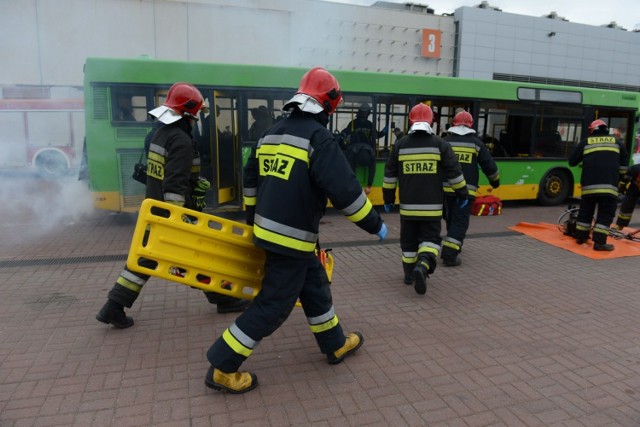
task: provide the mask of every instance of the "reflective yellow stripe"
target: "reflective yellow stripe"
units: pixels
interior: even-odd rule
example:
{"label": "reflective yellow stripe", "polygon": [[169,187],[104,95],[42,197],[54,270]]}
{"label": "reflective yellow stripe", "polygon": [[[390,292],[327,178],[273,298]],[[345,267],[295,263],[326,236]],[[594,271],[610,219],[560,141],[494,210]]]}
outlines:
{"label": "reflective yellow stripe", "polygon": [[452,242],[448,241],[444,241],[443,244],[443,246],[451,248],[456,250],[460,250],[460,246]]}
{"label": "reflective yellow stripe", "polygon": [[439,250],[433,247],[429,246],[423,246],[419,248],[418,253],[418,254],[425,253],[425,252],[435,254],[436,256],[439,254]]}
{"label": "reflective yellow stripe", "polygon": [[227,328],[223,333],[222,337],[225,342],[234,352],[243,356],[248,357],[252,354],[253,350],[250,349],[241,344],[230,332]]}
{"label": "reflective yellow stripe", "polygon": [[417,256],[411,257],[402,256],[402,261],[405,263],[410,263],[408,264],[416,263],[418,259],[418,257]]}
{"label": "reflective yellow stripe", "polygon": [[309,165],[309,156],[308,151],[300,148],[287,145],[283,144],[276,145],[264,144],[259,147],[257,151],[258,156],[261,155],[270,155],[283,154],[302,161]]}
{"label": "reflective yellow stripe", "polygon": [[128,280],[121,276],[116,280],[118,284],[136,293],[140,293],[142,286],[136,284]]}
{"label": "reflective yellow stripe", "polygon": [[250,206],[255,206],[257,198],[255,197],[251,197],[245,196],[244,199],[245,205]]}
{"label": "reflective yellow stripe", "polygon": [[370,201],[367,199],[363,207],[360,209],[355,213],[351,215],[346,216],[349,220],[353,222],[357,222],[363,219],[369,214],[373,207]]}
{"label": "reflective yellow stripe", "polygon": [[610,194],[616,196],[618,195],[617,191],[612,190],[608,189],[594,189],[592,190],[584,190],[582,191],[582,195],[602,194]]}
{"label": "reflective yellow stripe", "polygon": [[442,216],[442,210],[428,211],[419,211],[400,209],[400,213],[401,215],[410,216],[429,217],[438,216]]}
{"label": "reflective yellow stripe", "polygon": [[308,325],[310,326],[310,330],[315,334],[323,332],[333,328],[337,326],[339,322],[338,323],[338,318],[337,316],[333,316],[333,318],[328,321],[321,324],[315,325]]}
{"label": "reflective yellow stripe", "polygon": [[282,246],[306,252],[313,252],[317,246],[317,242],[308,242],[296,239],[278,234],[262,228],[258,224],[254,224],[254,235],[259,238]]}
{"label": "reflective yellow stripe", "polygon": [[153,152],[149,152],[148,155],[148,159],[151,160],[155,161],[163,165],[165,164],[165,157],[159,154]]}

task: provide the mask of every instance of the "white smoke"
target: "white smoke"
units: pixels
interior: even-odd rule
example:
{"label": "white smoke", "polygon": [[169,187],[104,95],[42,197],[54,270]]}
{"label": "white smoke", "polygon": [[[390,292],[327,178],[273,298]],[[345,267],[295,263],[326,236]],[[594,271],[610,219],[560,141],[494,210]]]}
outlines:
{"label": "white smoke", "polygon": [[0,173],[0,198],[1,202],[0,207],[0,233],[11,235],[18,231],[22,241],[35,239],[49,235],[66,227],[70,227],[87,218],[94,212],[92,196],[85,182],[78,181],[76,176],[70,176],[52,180],[44,180],[31,173],[14,172],[4,172]]}

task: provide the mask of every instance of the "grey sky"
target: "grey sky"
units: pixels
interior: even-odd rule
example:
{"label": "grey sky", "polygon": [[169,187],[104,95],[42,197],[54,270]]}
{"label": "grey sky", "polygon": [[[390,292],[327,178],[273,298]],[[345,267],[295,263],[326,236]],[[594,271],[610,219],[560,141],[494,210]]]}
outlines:
{"label": "grey sky", "polygon": [[[597,26],[606,25],[613,21],[627,30],[632,30],[637,27],[640,29],[640,8],[637,0],[534,0],[490,0],[489,4],[499,8],[506,12],[532,16],[542,16],[554,11],[560,16],[572,22]],[[463,6],[477,6],[481,0],[423,0],[412,3],[427,5],[435,10],[436,14],[452,13],[456,8]],[[361,5],[372,5],[377,0],[327,0],[342,3],[347,3]],[[384,0],[396,3],[407,3],[407,0]],[[640,33],[638,35],[640,41]]]}

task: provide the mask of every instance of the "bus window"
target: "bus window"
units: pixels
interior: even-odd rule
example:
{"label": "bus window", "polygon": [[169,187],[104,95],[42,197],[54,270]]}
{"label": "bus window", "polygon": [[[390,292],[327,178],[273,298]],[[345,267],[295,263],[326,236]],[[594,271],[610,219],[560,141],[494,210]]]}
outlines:
{"label": "bus window", "polygon": [[247,116],[245,119],[248,126],[247,141],[257,141],[264,133],[268,129],[274,124],[274,116],[268,99],[247,99]]}
{"label": "bus window", "polygon": [[538,110],[534,125],[533,140],[533,152],[535,157],[567,157],[579,141],[581,127],[584,120],[584,110],[580,107],[542,106]]}
{"label": "bus window", "polygon": [[147,121],[147,112],[156,106],[148,105],[147,90],[142,90],[134,91],[130,89],[112,88],[112,120],[118,122],[143,122]]}
{"label": "bus window", "polygon": [[494,102],[483,102],[480,107],[480,111],[477,124],[478,128],[478,134],[485,144],[491,153],[493,157],[511,157],[511,142],[508,138],[506,130],[507,118],[507,110],[502,106]]}

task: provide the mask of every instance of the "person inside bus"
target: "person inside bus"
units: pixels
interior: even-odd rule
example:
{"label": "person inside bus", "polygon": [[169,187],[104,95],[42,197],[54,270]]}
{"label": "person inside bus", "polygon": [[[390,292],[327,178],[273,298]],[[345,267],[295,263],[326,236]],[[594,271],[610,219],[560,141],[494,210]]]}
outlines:
{"label": "person inside bus", "polygon": [[[606,243],[610,227],[616,214],[619,182],[628,171],[629,155],[623,142],[613,136],[609,135],[608,126],[602,119],[596,119],[588,126],[589,136],[578,143],[568,158],[569,166],[576,166],[582,163],[581,185],[582,191],[576,223],[576,243],[584,244],[592,232],[593,249],[597,251],[614,251],[614,245]],[[597,209],[595,224],[592,230],[592,222]]]}
{"label": "person inside bus", "polygon": [[359,107],[355,118],[341,132],[344,138],[346,147],[345,154],[354,173],[357,166],[366,166],[368,169],[367,186],[364,193],[369,194],[375,175],[376,164],[377,140],[387,134],[388,127],[385,126],[381,131],[377,131],[374,125],[368,118],[371,113],[371,108],[369,104],[363,103]]}
{"label": "person inside bus", "polygon": [[479,167],[488,179],[492,188],[498,188],[500,184],[499,179],[499,170],[494,160],[482,141],[476,136],[476,132],[473,128],[474,121],[472,115],[468,112],[463,110],[454,115],[453,126],[446,127],[448,135],[444,138],[450,145],[457,157],[462,169],[469,193],[469,203],[462,208],[457,202],[455,192],[449,182],[444,181],[445,201],[444,214],[447,231],[442,243],[441,257],[445,266],[459,266],[461,262],[460,254],[469,225],[469,219],[471,212],[471,206],[477,195],[479,176]]}
{"label": "person inside bus", "polygon": [[114,120],[119,121],[136,121],[135,117],[133,113],[133,109],[131,96],[124,94],[118,94],[117,98],[117,104],[115,109]]}
{"label": "person inside bus", "polygon": [[268,129],[273,125],[273,118],[269,110],[266,106],[261,105],[260,107],[250,109],[251,114],[254,121],[250,127],[248,135],[250,141],[257,141],[264,133]]}
{"label": "person inside bus", "polygon": [[[145,197],[200,211],[204,206],[204,195],[210,184],[206,179],[200,177],[200,161],[196,143],[191,134],[199,112],[205,102],[197,88],[187,83],[175,83],[169,90],[166,100],[163,105],[154,109],[148,113],[164,124],[157,129],[149,147],[146,190]],[[125,266],[108,295],[107,301],[96,316],[97,321],[122,329],[131,327],[134,323],[133,319],[125,314],[124,307],[131,308],[150,276],[130,270]],[[243,311],[249,304],[249,300],[243,300],[212,292],[204,292],[209,302],[217,305],[218,313],[225,313]],[[141,260],[141,265],[148,268],[154,268],[156,263],[151,260]]]}

